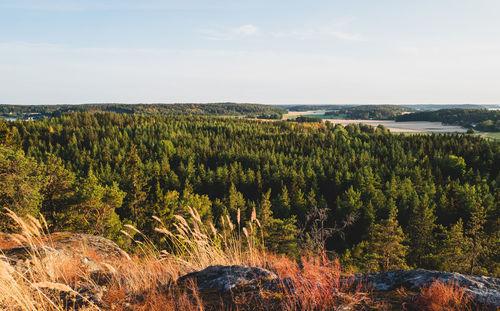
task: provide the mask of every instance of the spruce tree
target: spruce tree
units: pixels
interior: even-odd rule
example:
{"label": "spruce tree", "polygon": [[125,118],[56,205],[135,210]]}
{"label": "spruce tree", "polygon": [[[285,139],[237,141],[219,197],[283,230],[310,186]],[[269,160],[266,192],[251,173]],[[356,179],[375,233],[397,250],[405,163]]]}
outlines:
{"label": "spruce tree", "polygon": [[246,209],[246,204],[243,195],[238,191],[237,190],[234,184],[231,184],[231,187],[230,187],[228,196],[226,200],[226,205],[230,214],[233,219],[237,219],[238,209],[241,216],[242,215],[243,215]]}
{"label": "spruce tree", "polygon": [[472,275],[480,266],[482,258],[487,250],[487,246],[488,242],[484,230],[484,226],[486,222],[486,212],[485,208],[481,205],[480,201],[476,206],[476,210],[472,213],[470,221],[469,221],[467,233],[470,239],[470,242],[468,252],[468,260],[469,266],[468,273]]}
{"label": "spruce tree", "polygon": [[281,192],[276,201],[277,202],[272,205],[276,206],[276,216],[279,218],[285,218],[289,217],[290,213],[290,200],[287,187],[283,184]]}
{"label": "spruce tree", "polygon": [[467,247],[470,242],[470,240],[464,236],[463,225],[462,218],[457,223],[451,226],[449,230],[445,231],[445,237],[437,257],[441,261],[439,269],[443,271],[465,273],[467,266]]}
{"label": "spruce tree", "polygon": [[376,271],[381,271],[385,272],[390,270],[399,269],[408,269],[405,259],[408,249],[408,247],[403,244],[406,239],[404,234],[396,219],[397,213],[397,209],[394,207],[390,209],[389,218],[383,221],[379,224],[374,225],[371,231],[368,246],[368,267]]}
{"label": "spruce tree", "polygon": [[419,203],[412,212],[409,222],[409,228],[408,232],[409,238],[409,255],[410,263],[416,264],[419,267],[426,267],[426,258],[428,259],[434,247],[434,233],[436,217],[434,215],[434,209],[427,195],[424,195],[419,201]]}
{"label": "spruce tree", "polygon": [[262,195],[262,198],[260,203],[256,212],[257,214],[257,218],[260,222],[262,227],[264,227],[270,222],[272,218],[272,214],[270,198],[271,194],[271,190],[270,188],[267,192]]}

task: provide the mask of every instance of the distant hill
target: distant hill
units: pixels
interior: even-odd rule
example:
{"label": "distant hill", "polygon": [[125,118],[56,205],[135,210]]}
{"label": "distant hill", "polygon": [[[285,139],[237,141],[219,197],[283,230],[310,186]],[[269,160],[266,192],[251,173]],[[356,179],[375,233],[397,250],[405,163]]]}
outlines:
{"label": "distant hill", "polygon": [[487,132],[496,132],[500,131],[500,110],[474,109],[467,109],[455,108],[453,109],[442,109],[434,111],[423,111],[397,116],[395,120],[399,122],[406,121],[426,121],[441,122],[447,124],[462,125],[460,126]]}
{"label": "distant hill", "polygon": [[277,105],[277,107],[280,107],[286,109],[290,111],[302,112],[304,111],[325,110],[336,110],[348,107],[353,107],[350,105]]}
{"label": "distant hill", "polygon": [[415,109],[404,106],[396,105],[364,105],[360,106],[352,106],[336,110],[326,112],[325,115],[332,116],[341,116],[346,119],[366,119],[389,120],[394,119],[395,117],[404,113],[409,112],[415,111]]}
{"label": "distant hill", "polygon": [[0,115],[5,117],[28,118],[51,117],[58,116],[65,112],[105,111],[132,114],[136,113],[149,114],[176,115],[206,115],[229,116],[244,116],[256,118],[271,119],[280,119],[283,113],[287,113],[285,109],[275,106],[255,104],[221,103],[213,103],[201,104],[197,103],[169,104],[122,104],[111,103],[107,104],[92,104],[70,105],[0,105]]}
{"label": "distant hill", "polygon": [[410,108],[413,108],[419,110],[430,110],[451,109],[457,108],[464,109],[500,109],[500,105],[487,105],[467,104],[419,104],[415,105],[403,105]]}
{"label": "distant hill", "polygon": [[421,110],[424,111],[430,110],[449,109],[457,108],[468,109],[500,109],[500,105],[485,105],[463,104],[403,104],[399,105],[400,104],[396,105],[276,105],[279,107],[286,109],[290,111],[300,111],[329,110],[356,109],[366,107],[403,107],[407,109]]}

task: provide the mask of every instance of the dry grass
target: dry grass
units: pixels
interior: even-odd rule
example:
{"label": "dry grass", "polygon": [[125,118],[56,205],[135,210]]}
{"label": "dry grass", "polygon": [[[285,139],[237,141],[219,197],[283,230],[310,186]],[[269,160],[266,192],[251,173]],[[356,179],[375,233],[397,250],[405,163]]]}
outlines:
{"label": "dry grass", "polygon": [[465,291],[465,290],[455,283],[451,283],[447,284],[439,281],[435,281],[427,288],[423,288],[416,301],[416,305],[423,307],[428,310],[433,311],[444,310],[442,311],[461,310],[470,310],[470,300]]}
{"label": "dry grass", "polygon": [[402,288],[399,293],[408,300],[407,309],[412,310],[445,311],[464,311],[481,310],[478,306],[474,304],[466,292],[464,288],[460,287],[457,283],[453,282],[448,283],[442,282],[436,280],[428,287],[421,288],[419,293],[417,295],[413,296],[408,295]]}
{"label": "dry grass", "polygon": [[165,228],[160,219],[155,218],[161,225],[155,230],[166,235],[171,242],[172,248],[170,254],[163,249],[162,254],[164,258],[170,258],[176,261],[188,271],[203,269],[211,265],[229,265],[242,264],[255,266],[262,263],[262,250],[257,246],[264,244],[259,238],[260,225],[257,219],[253,217],[246,228],[242,225],[238,216],[235,225],[228,215],[221,218],[222,228],[218,231],[212,223],[203,223],[196,209],[188,208],[191,218],[188,220],[176,214],[178,222],[175,224],[176,232],[172,232]]}
{"label": "dry grass", "polygon": [[[177,216],[176,230],[172,233],[163,226],[160,219],[155,218],[159,224],[157,231],[165,234],[173,246],[170,252],[157,250],[143,235],[143,241],[137,241],[141,251],[129,259],[115,260],[106,262],[98,252],[82,244],[83,254],[117,272],[102,293],[102,305],[97,305],[87,300],[85,310],[202,310],[206,307],[193,285],[182,289],[175,286],[175,280],[181,275],[216,264],[256,266],[273,270],[282,278],[288,277],[291,283],[281,285],[281,291],[271,293],[262,291],[257,295],[236,295],[231,306],[223,306],[228,309],[249,310],[264,303],[268,308],[288,310],[331,310],[340,305],[354,305],[368,300],[363,294],[340,283],[341,270],[338,261],[330,261],[325,256],[302,258],[300,263],[286,256],[269,254],[264,249],[259,221],[253,216],[245,226],[238,219],[234,222],[226,215],[219,230],[211,223],[203,223],[196,210],[189,209],[190,219]],[[60,296],[61,291],[70,292],[76,297],[84,299],[76,292],[79,288],[98,288],[78,256],[43,255],[37,247],[52,246],[44,222],[31,217],[23,220],[9,210],[8,214],[18,225],[21,230],[14,243],[32,247],[31,263],[25,271],[15,270],[0,257],[0,310],[49,310],[68,310]]]}
{"label": "dry grass", "polygon": [[290,267],[285,274],[286,275],[293,271],[294,275],[290,275],[292,285],[283,302],[284,309],[289,310],[334,310],[341,306],[345,308],[350,307],[364,303],[370,303],[365,293],[360,291],[360,287],[352,288],[349,282],[341,282],[341,277],[342,273],[338,260],[331,261],[324,256],[312,257],[302,258],[302,267]]}
{"label": "dry grass", "polygon": [[1,232],[0,233],[0,249],[10,249],[12,248],[21,246],[15,237],[12,236],[14,235],[9,234],[5,234]]}
{"label": "dry grass", "polygon": [[68,270],[68,263],[60,260],[60,258],[52,258],[52,260],[46,260],[35,246],[41,244],[44,233],[44,228],[39,221],[32,217],[30,217],[25,221],[9,210],[7,216],[11,217],[18,225],[21,229],[22,234],[15,236],[15,242],[21,245],[32,246],[31,255],[32,260],[28,270],[21,272],[12,268],[6,259],[0,256],[0,294],[0,309],[5,310],[50,310],[63,310],[62,305],[50,297],[42,288],[49,286],[60,288],[65,285],[58,282],[62,279],[69,281],[74,280],[75,270]]}

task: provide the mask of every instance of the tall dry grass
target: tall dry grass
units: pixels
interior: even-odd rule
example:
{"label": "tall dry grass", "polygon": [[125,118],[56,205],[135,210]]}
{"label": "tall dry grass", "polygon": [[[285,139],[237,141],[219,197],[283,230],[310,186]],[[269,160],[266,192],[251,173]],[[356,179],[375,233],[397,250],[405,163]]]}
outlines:
{"label": "tall dry grass", "polygon": [[[284,310],[330,310],[342,305],[355,305],[368,300],[358,289],[353,290],[340,282],[341,270],[338,261],[331,261],[324,256],[301,258],[301,264],[289,257],[267,253],[264,248],[263,231],[253,211],[250,222],[242,224],[239,217],[234,221],[228,216],[223,217],[220,228],[216,228],[211,222],[203,222],[195,209],[188,208],[189,217],[176,216],[175,230],[169,231],[159,218],[153,217],[158,223],[156,231],[165,234],[172,246],[170,250],[158,250],[148,238],[135,228],[128,226],[129,230],[135,231],[142,239],[136,241],[139,251],[128,259],[107,261],[90,248],[84,253],[101,264],[111,265],[116,273],[103,292],[100,306],[86,300],[85,310],[204,310],[205,305],[195,289],[194,283],[189,289],[181,289],[175,286],[175,280],[181,275],[213,265],[242,265],[262,267],[274,271],[282,278],[287,277],[288,283],[283,283],[279,290],[271,295],[272,304],[267,304],[269,308]],[[40,221],[32,217],[22,219],[9,210],[6,214],[18,224],[20,233],[16,236],[17,244],[30,247],[31,265],[23,272],[12,268],[0,254],[0,310],[67,310],[68,306],[54,292],[71,292],[78,298],[78,288],[98,288],[86,268],[77,257],[50,257],[43,253],[44,247],[53,247],[44,219]],[[258,295],[237,296],[231,308],[245,310],[265,302],[268,293],[262,292]]]}
{"label": "tall dry grass", "polygon": [[466,291],[455,282],[447,283],[435,280],[430,286],[421,289],[419,294],[411,304],[413,307],[431,311],[452,311],[456,310],[465,311],[479,310],[477,306],[473,306],[470,298],[467,294]]}
{"label": "tall dry grass", "polygon": [[0,309],[5,310],[19,310],[23,311],[46,310],[62,310],[64,309],[60,302],[56,301],[46,293],[43,288],[51,287],[56,290],[61,290],[72,292],[71,287],[60,281],[70,283],[75,281],[79,267],[72,262],[68,262],[69,258],[48,258],[42,254],[44,247],[51,245],[50,240],[45,239],[47,226],[42,217],[42,223],[33,217],[29,216],[24,220],[9,209],[5,215],[14,220],[22,232],[14,237],[15,244],[26,246],[31,259],[29,266],[26,270],[14,269],[9,263],[9,259],[0,253],[0,298]]}
{"label": "tall dry grass", "polygon": [[[165,234],[171,242],[172,248],[169,252],[157,249],[151,241],[135,228],[127,226],[143,237],[142,241],[135,240],[140,251],[129,260],[125,259],[111,262],[116,274],[103,298],[108,305],[118,310],[126,304],[135,303],[134,308],[140,310],[168,310],[167,306],[172,306],[171,310],[199,310],[203,308],[196,295],[196,291],[191,290],[189,295],[185,292],[180,292],[170,285],[160,291],[161,286],[173,283],[180,275],[215,264],[228,265],[256,265],[263,262],[262,249],[257,247],[260,243],[256,238],[260,225],[254,217],[246,228],[237,217],[236,224],[227,216],[222,220],[223,228],[218,231],[212,223],[203,223],[196,209],[188,208],[190,218],[186,219],[176,215],[175,232],[167,230],[160,219],[154,216],[159,225],[157,231]],[[19,234],[11,235],[9,243],[1,246],[6,248],[21,245],[27,248],[31,263],[22,271],[12,268],[7,257],[0,253],[0,310],[61,310],[66,309],[64,302],[48,293],[45,289],[49,288],[55,291],[73,292],[78,295],[73,289],[82,286],[95,286],[88,273],[77,258],[69,256],[53,257],[44,253],[44,249],[53,248],[53,244],[48,233],[47,225],[42,216],[40,221],[30,215],[23,219],[8,209],[6,216],[14,220],[19,229]],[[83,253],[102,264],[103,259],[90,248]],[[88,310],[101,309],[96,305],[89,303]]]}
{"label": "tall dry grass", "polygon": [[169,258],[174,260],[181,266],[188,270],[199,270],[207,267],[211,265],[247,265],[258,266],[262,264],[265,259],[265,253],[263,250],[263,242],[261,228],[259,221],[255,217],[255,210],[252,214],[250,222],[244,227],[240,220],[240,210],[238,210],[236,222],[234,224],[228,215],[223,216],[221,219],[222,228],[218,230],[212,222],[204,223],[201,219],[196,209],[188,207],[188,211],[191,218],[187,219],[179,215],[174,216],[179,221],[173,225],[177,232],[170,232],[159,218],[154,217],[159,223],[159,227],[155,228],[156,231],[165,234],[172,244],[170,253],[162,249],[161,254],[164,258]]}

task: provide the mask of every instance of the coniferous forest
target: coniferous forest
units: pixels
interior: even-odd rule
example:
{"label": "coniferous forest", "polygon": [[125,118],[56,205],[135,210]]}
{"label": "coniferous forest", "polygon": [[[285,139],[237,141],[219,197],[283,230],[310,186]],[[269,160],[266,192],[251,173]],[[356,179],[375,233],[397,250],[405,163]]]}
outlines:
{"label": "coniferous forest", "polygon": [[[66,112],[57,117],[31,121],[0,122],[0,206],[7,207],[19,215],[43,215],[51,231],[73,231],[104,235],[132,252],[134,247],[121,231],[142,238],[126,224],[136,227],[159,247],[168,249],[169,241],[155,230],[154,215],[168,227],[174,225],[174,215],[184,214],[188,220],[187,206],[196,208],[202,219],[221,227],[221,216],[241,217],[242,224],[250,220],[254,209],[265,234],[262,241],[270,251],[298,257],[303,253],[324,251],[355,271],[383,271],[416,267],[472,274],[500,275],[500,144],[474,136],[459,134],[392,135],[383,127],[376,128],[360,125],[337,126],[330,123],[269,122],[204,116],[176,116],[129,114],[109,112]],[[1,231],[12,231],[15,227],[7,217],[1,217]]]}

